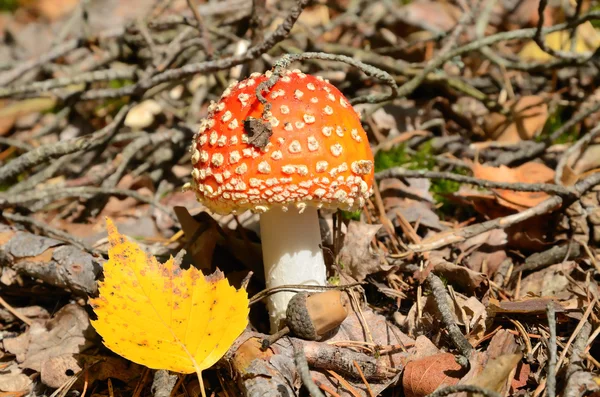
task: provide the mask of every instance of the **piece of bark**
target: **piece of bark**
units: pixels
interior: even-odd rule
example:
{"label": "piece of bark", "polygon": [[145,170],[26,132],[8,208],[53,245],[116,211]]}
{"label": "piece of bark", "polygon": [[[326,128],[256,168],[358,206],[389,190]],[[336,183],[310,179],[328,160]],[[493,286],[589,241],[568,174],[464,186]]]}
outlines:
{"label": "piece of bark", "polygon": [[80,249],[55,239],[39,236],[4,225],[0,225],[0,266],[12,269],[19,273],[37,279],[54,286],[65,289],[77,295],[83,296],[94,295],[97,291],[96,279],[101,270],[104,259],[94,256]]}

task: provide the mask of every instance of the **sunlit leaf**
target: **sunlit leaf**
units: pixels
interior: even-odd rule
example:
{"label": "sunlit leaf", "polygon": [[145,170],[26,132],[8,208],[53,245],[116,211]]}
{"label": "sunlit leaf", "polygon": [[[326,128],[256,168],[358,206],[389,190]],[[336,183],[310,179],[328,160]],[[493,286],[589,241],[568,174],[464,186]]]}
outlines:
{"label": "sunlit leaf", "polygon": [[145,254],[138,245],[120,235],[111,220],[107,219],[108,238],[110,243],[109,260],[104,266],[104,280],[99,286],[100,296],[91,302],[98,317],[93,326],[102,337],[106,346],[127,359],[154,369],[164,369],[181,373],[197,373],[201,381],[201,371],[212,366],[222,357],[246,326],[249,309],[246,290],[237,290],[229,284],[220,271],[206,277],[194,267],[182,271],[173,258],[161,265],[153,256]]}

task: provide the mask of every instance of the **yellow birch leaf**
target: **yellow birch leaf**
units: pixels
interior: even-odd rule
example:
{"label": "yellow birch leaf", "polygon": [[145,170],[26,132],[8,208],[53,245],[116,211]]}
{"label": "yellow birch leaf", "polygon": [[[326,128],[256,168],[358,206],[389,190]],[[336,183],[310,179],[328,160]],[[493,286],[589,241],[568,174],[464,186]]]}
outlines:
{"label": "yellow birch leaf", "polygon": [[[577,54],[582,54],[595,51],[600,45],[600,35],[589,21],[587,21],[577,27],[575,33],[575,40],[573,52]],[[564,30],[550,33],[544,36],[544,41],[547,47],[553,50],[571,52],[572,38],[571,31]],[[552,56],[544,51],[532,40],[525,45],[519,53],[520,59],[541,62],[548,62],[554,59]]]}
{"label": "yellow birch leaf", "polygon": [[104,266],[104,280],[99,287],[100,296],[91,301],[98,319],[92,323],[108,348],[131,361],[155,369],[163,369],[186,374],[196,372],[202,385],[201,371],[214,365],[225,353],[246,327],[249,305],[247,294],[243,289],[237,290],[229,284],[220,271],[205,277],[201,271],[193,267],[182,271],[172,257],[162,265],[156,258],[143,252],[139,246],[120,235],[112,221],[107,218],[108,239],[110,244],[109,259]]}

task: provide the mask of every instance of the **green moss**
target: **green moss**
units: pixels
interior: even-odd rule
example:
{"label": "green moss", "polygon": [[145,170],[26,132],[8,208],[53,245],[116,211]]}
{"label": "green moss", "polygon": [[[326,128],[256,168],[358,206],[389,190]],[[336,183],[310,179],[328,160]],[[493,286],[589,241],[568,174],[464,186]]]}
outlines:
{"label": "green moss", "polygon": [[328,284],[331,285],[340,285],[340,279],[339,275],[337,275],[328,278]]}
{"label": "green moss", "polygon": [[[420,145],[415,154],[408,154],[404,144],[399,145],[387,151],[379,151],[375,157],[375,170],[376,172],[395,167],[401,166],[409,170],[433,170],[436,164],[432,146],[430,141]],[[431,180],[430,190],[436,202],[442,204],[439,209],[444,214],[456,214],[457,206],[446,197],[458,191],[461,183],[453,181],[439,179]],[[467,171],[459,169],[453,171],[459,174],[465,175]]]}
{"label": "green moss", "polygon": [[406,153],[406,149],[404,144],[399,145],[394,147],[387,151],[383,151],[381,150],[377,152],[374,159],[375,167],[375,172],[378,172],[387,169],[406,164],[410,160]]}
{"label": "green moss", "polygon": [[349,220],[360,221],[361,214],[362,212],[361,210],[353,211],[354,212],[344,211],[342,210],[341,212],[344,219]]}
{"label": "green moss", "polygon": [[[541,142],[547,139],[556,131],[563,126],[566,121],[570,118],[570,115],[566,115],[563,108],[559,107],[556,111],[549,115],[541,134],[534,139],[538,142]],[[571,143],[576,141],[578,137],[578,129],[574,126],[569,129],[552,142],[554,144],[558,144]]]}

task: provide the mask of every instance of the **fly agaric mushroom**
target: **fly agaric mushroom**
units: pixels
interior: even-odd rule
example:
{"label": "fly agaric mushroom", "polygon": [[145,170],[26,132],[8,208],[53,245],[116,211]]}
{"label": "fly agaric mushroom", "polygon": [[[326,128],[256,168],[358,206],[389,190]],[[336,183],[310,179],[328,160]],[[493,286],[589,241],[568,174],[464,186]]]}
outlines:
{"label": "fly agaric mushroom", "polygon": [[[288,284],[311,285],[326,285],[326,269],[320,244],[321,240],[317,209],[322,208],[350,210],[361,208],[372,192],[373,174],[373,155],[358,115],[340,91],[322,78],[304,74],[298,70],[284,70],[266,95],[266,106],[257,99],[256,91],[259,84],[271,78],[273,72],[262,74],[254,73],[248,79],[230,85],[217,103],[211,103],[207,119],[203,120],[191,149],[193,166],[191,187],[196,193],[198,200],[212,211],[220,214],[239,213],[249,210],[259,213],[266,287],[270,288]],[[285,316],[288,302],[294,294],[289,292],[280,292],[269,296],[268,303],[272,330],[276,332]]]}

